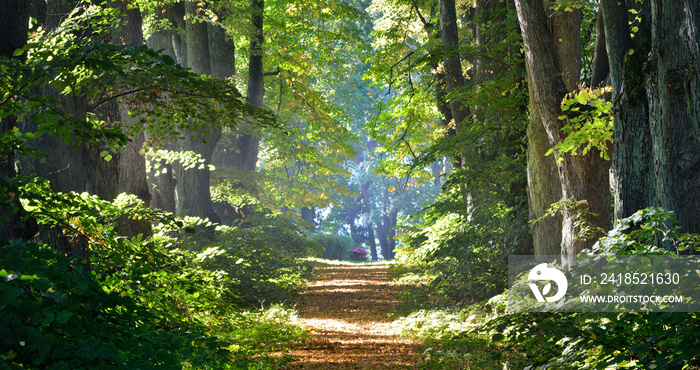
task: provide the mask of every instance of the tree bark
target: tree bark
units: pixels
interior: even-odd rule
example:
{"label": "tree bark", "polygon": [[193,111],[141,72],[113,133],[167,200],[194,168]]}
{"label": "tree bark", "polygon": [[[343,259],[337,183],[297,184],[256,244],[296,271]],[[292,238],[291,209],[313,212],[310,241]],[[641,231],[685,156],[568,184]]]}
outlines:
{"label": "tree bark", "polygon": [[[0,155],[0,195],[0,219],[5,220],[0,226],[0,238],[10,240],[18,238],[29,239],[36,233],[36,224],[32,220],[22,221],[24,211],[20,202],[16,185],[12,183],[12,179],[16,177],[15,164],[15,154],[13,150],[1,150]],[[0,55],[9,58],[18,58],[24,62],[25,55],[14,57],[14,51],[25,46],[27,41],[30,8],[28,3],[23,0],[7,0],[0,3],[0,31],[3,35],[0,39]],[[0,122],[0,135],[10,132],[17,127],[16,116],[6,116]]]}
{"label": "tree bark", "polygon": [[[542,0],[516,0],[516,7],[525,47],[525,56],[532,94],[530,97],[541,118],[551,146],[564,140],[562,129],[564,122],[557,118],[562,115],[560,103],[568,91],[565,85],[564,75],[557,62],[559,55],[567,55],[555,48],[552,33],[547,25],[547,17]],[[607,192],[608,185],[598,182],[592,183],[593,179],[600,180],[601,168],[604,164],[594,152],[584,156],[573,156],[565,153],[557,164],[563,199],[578,201],[588,200],[589,210],[599,215],[589,220],[593,225],[601,227],[606,230],[609,228],[609,197],[600,197],[600,191]],[[577,209],[564,209],[561,253],[568,263],[574,264],[576,254],[585,247],[590,247],[594,241],[576,240],[577,230],[572,219]],[[579,32],[573,21],[562,25],[563,32]]]}
{"label": "tree bark", "polygon": [[700,95],[700,79],[697,75],[700,71],[700,48],[698,44],[700,21],[700,6],[697,1],[659,0],[651,0],[651,48],[648,64],[644,67],[649,106],[649,119],[652,142],[655,196],[654,205],[673,211],[676,219],[680,222],[681,232],[700,233]]}
{"label": "tree bark", "polygon": [[377,247],[376,242],[374,230],[374,225],[370,222],[368,226],[368,241],[370,249],[370,254],[372,261],[377,261],[378,259]]}
{"label": "tree bark", "polygon": [[[624,3],[618,1],[600,0],[604,19],[607,49],[610,65],[614,124],[613,129],[613,145],[612,170],[615,205],[614,218],[619,219],[627,217],[639,210],[653,205],[654,197],[654,181],[651,132],[648,122],[648,98],[642,70],[650,51],[651,19],[649,3],[647,2],[638,10],[642,23],[634,39],[631,40],[627,17],[628,9]],[[636,50],[630,55],[629,49]]]}
{"label": "tree bark", "polygon": [[315,207],[311,206],[313,207],[302,207],[301,209],[301,213],[302,219],[307,225],[305,226],[307,230],[312,231],[316,230],[315,211]]}
{"label": "tree bark", "polygon": [[614,171],[616,204],[615,215],[619,218],[628,216],[639,209],[653,205],[673,211],[681,226],[681,232],[700,233],[700,99],[697,94],[700,88],[700,80],[696,74],[700,67],[700,48],[698,44],[698,28],[700,24],[700,4],[694,1],[650,0],[641,4],[633,3],[642,21],[634,38],[630,38],[625,16],[629,10],[624,3],[608,0],[602,0],[605,22],[607,47],[610,58],[615,119],[613,167]]}
{"label": "tree bark", "polygon": [[596,31],[596,37],[593,61],[592,62],[592,71],[590,85],[591,88],[597,88],[603,86],[608,77],[610,69],[608,55],[606,47],[606,40],[605,31],[603,10],[599,8],[597,16]]}
{"label": "tree bark", "polygon": [[[124,148],[120,149],[120,157],[118,173],[118,191],[122,193],[133,194],[143,201],[146,207],[150,207],[151,196],[147,179],[144,149],[145,135],[141,131],[137,136],[132,138]],[[122,18],[123,24],[113,35],[112,42],[116,44],[140,46],[144,44],[142,29],[142,17],[138,8],[130,8],[125,0],[111,1],[111,6],[123,13]],[[123,223],[127,226],[123,234],[131,236],[141,235],[145,238],[153,235],[150,222],[125,218]],[[135,124],[138,118],[130,115],[127,108],[122,103],[117,108],[118,118],[126,128]]]}
{"label": "tree bark", "polygon": [[[263,29],[264,17],[264,9],[265,5],[263,0],[251,0],[253,31],[250,41],[250,48],[248,77],[247,94],[247,99],[253,104],[262,108],[265,90],[264,87],[263,45],[264,41]],[[234,153],[235,157],[234,163],[237,167],[246,171],[255,172],[258,158],[259,150],[260,135],[259,130],[254,130],[248,127],[243,129],[245,131],[238,134],[237,140],[238,150]]]}
{"label": "tree bark", "polygon": [[[364,205],[364,212],[369,215],[371,215],[372,209],[371,197],[370,193],[370,189],[372,182],[371,180],[365,182],[361,187],[361,193],[362,201]],[[377,254],[374,227],[373,223],[370,221],[366,228],[368,233],[367,237],[370,248],[370,254],[373,261],[379,260]]]}
{"label": "tree bark", "polygon": [[471,114],[469,110],[457,95],[465,84],[465,79],[462,70],[459,49],[459,41],[457,19],[454,0],[439,0],[439,14],[442,46],[446,51],[444,58],[445,83],[449,96],[449,101],[454,122],[454,127],[458,132],[461,125],[465,124]]}
{"label": "tree bark", "polygon": [[[221,130],[213,121],[209,133],[190,138],[194,134],[190,132],[185,133],[186,138],[179,140],[177,144],[179,151],[192,151],[200,155],[204,161],[204,169],[194,168],[186,170],[180,165],[175,165],[177,197],[177,213],[181,215],[194,216],[208,219],[213,222],[220,223],[220,218],[213,209],[210,188],[210,172],[208,166],[212,164],[212,157],[215,146],[221,136]],[[194,73],[212,75],[209,48],[209,38],[207,30],[207,23],[198,19],[198,13],[197,3],[187,1],[185,5],[188,20],[186,24],[188,66]]]}
{"label": "tree bark", "polygon": [[[176,213],[175,191],[177,182],[174,176],[174,170],[173,165],[168,163],[164,160],[160,160],[159,167],[162,170],[157,174],[147,173],[151,198],[151,207],[174,213]],[[171,26],[152,33],[150,37],[145,41],[148,47],[154,50],[162,50],[162,54],[169,56],[174,60],[178,60],[175,51],[173,38],[175,33],[172,28],[175,24],[174,19],[174,10],[172,4],[166,4],[156,9],[156,19],[160,21],[167,20],[171,20]],[[169,150],[175,150],[175,145],[173,142],[169,141],[164,144],[164,149]],[[153,158],[150,158],[151,161],[157,161]]]}
{"label": "tree bark", "polygon": [[[558,213],[553,217],[544,217],[552,204],[561,200],[562,194],[555,157],[544,155],[551,147],[547,134],[537,108],[531,98],[530,103],[530,118],[527,129],[528,144],[527,149],[527,168],[528,190],[529,221],[540,220],[531,224],[530,229],[532,236],[535,255],[557,255],[561,254],[562,228],[563,217]],[[529,82],[530,96],[533,96],[532,83]]]}
{"label": "tree bark", "polygon": [[[179,32],[173,32],[172,34],[174,51],[176,56],[176,62],[182,66],[190,66],[187,57],[187,35]],[[184,2],[182,1],[172,4],[172,18],[177,29],[181,31],[186,31],[187,26],[185,21],[186,11]]]}

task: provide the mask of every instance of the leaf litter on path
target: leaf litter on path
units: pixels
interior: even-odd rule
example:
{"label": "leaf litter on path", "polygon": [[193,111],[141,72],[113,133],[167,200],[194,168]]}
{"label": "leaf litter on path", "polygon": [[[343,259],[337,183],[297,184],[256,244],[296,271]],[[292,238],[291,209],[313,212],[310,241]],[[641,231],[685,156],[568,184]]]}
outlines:
{"label": "leaf litter on path", "polygon": [[401,284],[392,281],[388,269],[389,264],[337,265],[323,264],[315,269],[316,274],[305,292],[301,294],[297,306],[301,325],[311,330],[310,340],[299,347],[293,348],[289,354],[295,359],[286,368],[295,369],[414,369],[421,357],[416,348],[417,343],[409,339],[401,338],[393,327],[390,315],[400,303],[396,295],[403,289]]}

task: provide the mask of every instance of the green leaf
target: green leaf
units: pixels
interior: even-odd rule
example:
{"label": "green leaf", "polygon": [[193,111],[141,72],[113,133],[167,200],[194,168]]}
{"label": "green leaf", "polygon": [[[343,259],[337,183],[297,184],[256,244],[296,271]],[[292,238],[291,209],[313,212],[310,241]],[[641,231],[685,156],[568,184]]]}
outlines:
{"label": "green leaf", "polygon": [[73,312],[72,312],[64,310],[57,315],[56,320],[57,322],[62,324],[66,323],[73,314]]}

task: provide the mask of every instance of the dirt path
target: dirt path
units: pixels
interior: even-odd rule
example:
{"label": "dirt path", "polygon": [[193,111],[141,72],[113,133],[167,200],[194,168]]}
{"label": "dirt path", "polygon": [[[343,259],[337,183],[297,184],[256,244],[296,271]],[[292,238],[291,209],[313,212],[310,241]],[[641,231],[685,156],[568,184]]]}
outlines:
{"label": "dirt path", "polygon": [[297,305],[302,325],[312,330],[310,341],[299,348],[292,349],[291,354],[295,359],[288,367],[292,369],[413,369],[420,358],[411,340],[399,338],[392,327],[393,319],[388,316],[399,304],[396,295],[401,291],[402,286],[390,280],[387,264],[347,265],[324,265],[315,268],[316,275]]}

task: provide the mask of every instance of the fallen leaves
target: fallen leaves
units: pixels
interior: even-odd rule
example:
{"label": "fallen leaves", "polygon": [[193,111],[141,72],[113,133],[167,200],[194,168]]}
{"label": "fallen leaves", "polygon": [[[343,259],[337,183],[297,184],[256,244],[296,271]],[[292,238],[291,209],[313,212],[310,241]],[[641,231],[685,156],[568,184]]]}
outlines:
{"label": "fallen leaves", "polygon": [[295,358],[288,367],[294,369],[381,369],[414,368],[420,357],[412,340],[399,338],[392,325],[392,319],[388,316],[400,303],[396,296],[402,289],[402,285],[391,281],[387,264],[366,264],[364,265],[343,265],[339,266],[323,265],[316,269],[317,274],[297,305],[301,325],[312,330],[309,342],[291,350],[290,355]]}

